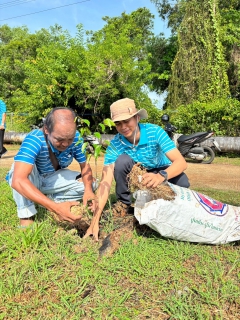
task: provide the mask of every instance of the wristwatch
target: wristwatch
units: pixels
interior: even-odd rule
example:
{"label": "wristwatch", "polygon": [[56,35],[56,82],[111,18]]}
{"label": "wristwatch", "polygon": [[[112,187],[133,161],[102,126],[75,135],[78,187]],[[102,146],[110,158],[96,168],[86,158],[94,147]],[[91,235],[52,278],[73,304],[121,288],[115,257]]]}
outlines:
{"label": "wristwatch", "polygon": [[166,182],[168,179],[168,173],[166,171],[162,170],[161,171],[160,169],[159,174],[164,177],[164,181],[162,182]]}

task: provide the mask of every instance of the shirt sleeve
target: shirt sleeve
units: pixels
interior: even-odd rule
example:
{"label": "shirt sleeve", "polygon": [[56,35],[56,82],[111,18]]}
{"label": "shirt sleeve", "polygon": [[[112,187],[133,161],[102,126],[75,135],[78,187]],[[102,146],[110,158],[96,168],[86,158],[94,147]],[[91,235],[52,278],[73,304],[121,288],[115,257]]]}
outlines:
{"label": "shirt sleeve", "polygon": [[118,151],[118,149],[115,144],[113,139],[110,143],[111,144],[107,147],[106,152],[104,158],[104,165],[109,165],[113,163],[115,163],[115,162],[119,156],[121,154]]}
{"label": "shirt sleeve", "polygon": [[42,144],[41,139],[37,136],[28,134],[22,143],[18,153],[17,154],[14,159],[14,161],[22,162],[34,165],[35,162],[37,157],[40,153],[41,152]]}
{"label": "shirt sleeve", "polygon": [[5,105],[4,101],[0,100],[0,102],[1,108],[0,108],[2,112],[2,113],[6,113],[7,109],[6,111],[6,103]]}
{"label": "shirt sleeve", "polygon": [[160,127],[159,126],[156,135],[158,143],[163,153],[165,153],[165,154],[170,151],[174,149],[176,149],[176,147],[174,143],[170,138],[166,132]]}

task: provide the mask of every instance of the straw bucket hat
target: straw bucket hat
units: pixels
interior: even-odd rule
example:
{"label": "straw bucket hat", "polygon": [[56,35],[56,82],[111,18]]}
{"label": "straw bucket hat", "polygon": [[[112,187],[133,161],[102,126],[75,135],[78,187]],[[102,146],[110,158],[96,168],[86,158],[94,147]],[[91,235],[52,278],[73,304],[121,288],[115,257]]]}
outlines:
{"label": "straw bucket hat", "polygon": [[144,109],[137,110],[135,104],[134,100],[128,98],[124,98],[124,99],[117,100],[117,101],[113,103],[110,107],[111,118],[113,122],[115,122],[129,119],[130,118],[137,114],[139,115],[140,119],[143,119],[148,117],[147,111]]}

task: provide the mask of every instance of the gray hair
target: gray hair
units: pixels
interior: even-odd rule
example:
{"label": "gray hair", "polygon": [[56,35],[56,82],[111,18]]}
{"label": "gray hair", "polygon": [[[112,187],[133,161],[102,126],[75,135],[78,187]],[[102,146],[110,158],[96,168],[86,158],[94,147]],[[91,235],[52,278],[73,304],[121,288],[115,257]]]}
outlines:
{"label": "gray hair", "polygon": [[63,117],[67,119],[65,120],[70,120],[68,119],[72,118],[74,122],[74,120],[76,117],[77,116],[73,109],[66,107],[55,107],[48,113],[44,120],[44,125],[50,134],[52,133],[54,126],[56,122],[56,118],[54,114],[57,110],[69,110],[71,113],[69,118],[69,116],[65,116]]}

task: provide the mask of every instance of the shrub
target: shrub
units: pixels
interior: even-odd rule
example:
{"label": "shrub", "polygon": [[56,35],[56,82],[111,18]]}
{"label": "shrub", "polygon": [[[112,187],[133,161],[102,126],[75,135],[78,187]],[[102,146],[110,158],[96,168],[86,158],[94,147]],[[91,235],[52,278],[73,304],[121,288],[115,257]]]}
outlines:
{"label": "shrub", "polygon": [[[240,101],[233,99],[222,100],[212,101],[214,102],[205,103],[195,102],[186,106],[182,106],[178,107],[177,111],[173,111],[169,112],[170,117],[172,123],[178,128],[178,133],[189,134],[200,131],[214,131],[216,135],[221,136],[240,136]],[[165,110],[167,114],[169,110]]]}

